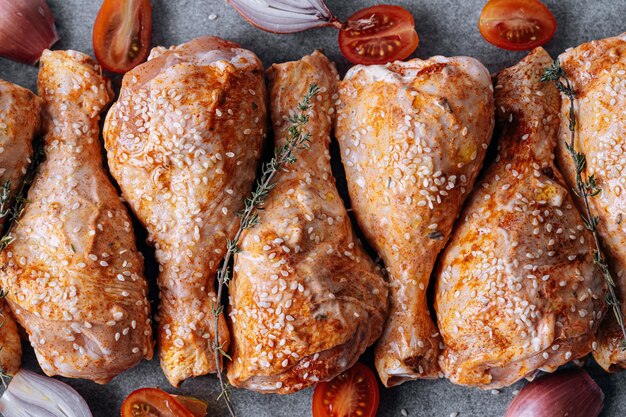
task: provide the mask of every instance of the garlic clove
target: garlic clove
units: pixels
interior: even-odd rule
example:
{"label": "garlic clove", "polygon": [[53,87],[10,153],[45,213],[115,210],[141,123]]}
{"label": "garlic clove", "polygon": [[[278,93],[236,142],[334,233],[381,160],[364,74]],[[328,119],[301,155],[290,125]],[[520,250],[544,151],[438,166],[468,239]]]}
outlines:
{"label": "garlic clove", "polygon": [[51,46],[59,39],[55,28],[54,17],[45,0],[0,0],[0,56],[23,63],[34,64],[38,61],[43,51]]}
{"label": "garlic clove", "polygon": [[603,408],[604,393],[594,380],[582,369],[577,367],[555,372],[556,373],[541,377],[526,385],[511,403],[504,417],[597,417]]}

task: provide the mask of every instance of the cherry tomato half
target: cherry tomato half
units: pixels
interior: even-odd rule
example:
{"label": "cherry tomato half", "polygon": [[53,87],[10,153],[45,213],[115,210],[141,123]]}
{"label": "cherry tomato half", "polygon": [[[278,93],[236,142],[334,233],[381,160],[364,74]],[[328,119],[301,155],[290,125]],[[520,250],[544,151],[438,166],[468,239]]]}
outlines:
{"label": "cherry tomato half", "polygon": [[208,405],[206,402],[201,400],[194,397],[184,396],[180,396],[176,395],[175,398],[195,417],[206,417]]}
{"label": "cherry tomato half", "polygon": [[[381,64],[397,60],[403,60],[412,54],[418,46],[419,39],[415,29],[415,22],[410,12],[400,6],[378,5],[358,11],[348,19],[348,28],[340,30],[339,37],[339,44],[342,54],[351,62],[357,64]],[[352,28],[361,19],[363,23],[370,19],[369,24],[365,24],[364,29]]]}
{"label": "cherry tomato half", "polygon": [[176,397],[156,388],[143,388],[132,392],[123,403],[121,411],[121,417],[199,417],[186,409]]}
{"label": "cherry tomato half", "polygon": [[103,68],[116,73],[125,73],[144,61],[149,55],[152,25],[150,0],[105,0],[95,20],[93,32],[93,45],[95,54],[98,61]]}
{"label": "cherry tomato half", "polygon": [[481,12],[479,23],[479,29],[482,36],[490,43],[498,47],[509,50],[528,50],[544,44],[551,39],[556,29],[556,21],[554,16],[546,6],[540,0],[489,0]]}
{"label": "cherry tomato half", "polygon": [[313,397],[313,417],[375,417],[379,403],[379,391],[376,379],[372,371],[362,363],[358,363],[350,369],[342,373],[329,382],[321,382],[316,386]]}

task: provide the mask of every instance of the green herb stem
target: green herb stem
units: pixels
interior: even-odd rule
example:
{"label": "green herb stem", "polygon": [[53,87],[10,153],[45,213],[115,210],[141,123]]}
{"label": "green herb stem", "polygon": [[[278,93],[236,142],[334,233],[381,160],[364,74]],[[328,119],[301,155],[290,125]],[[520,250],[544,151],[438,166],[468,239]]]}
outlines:
{"label": "green herb stem", "polygon": [[592,215],[589,198],[596,196],[602,191],[598,185],[594,175],[587,176],[586,181],[583,175],[587,167],[586,155],[575,150],[575,143],[577,123],[575,108],[576,93],[565,71],[557,58],[545,71],[541,79],[542,82],[553,81],[557,89],[569,99],[569,120],[570,142],[565,144],[567,150],[570,154],[576,170],[576,187],[572,191],[583,200],[584,212],[581,217],[586,228],[592,233],[595,245],[594,261],[600,269],[608,289],[608,293],[606,297],[606,302],[612,309],[623,336],[621,345],[622,349],[626,349],[626,330],[619,300],[615,291],[615,281],[608,266],[606,258],[602,250],[598,233],[598,227],[600,220],[598,216]]}
{"label": "green herb stem", "polygon": [[[12,378],[6,371],[4,367],[0,364],[0,381],[6,390]],[[0,319],[2,320],[0,323],[0,330],[5,324],[3,310],[4,309],[0,308]],[[0,300],[6,297],[7,293],[4,289],[0,289]],[[0,345],[0,351],[4,348]]]}
{"label": "green herb stem", "polygon": [[43,146],[43,140],[40,139],[34,143],[34,153],[33,158],[24,177],[24,179],[15,199],[14,207],[11,207],[10,188],[11,186],[10,181],[6,180],[0,188],[0,219],[7,218],[4,228],[7,232],[4,236],[0,237],[0,253],[9,245],[15,241],[15,237],[10,231],[13,223],[19,224],[19,220],[24,210],[25,205],[27,201],[26,195],[28,190],[34,179],[38,167],[45,158],[45,152]]}
{"label": "green herb stem", "polygon": [[308,111],[312,108],[311,99],[319,93],[319,89],[316,84],[312,84],[303,98],[297,106],[295,114],[289,119],[288,138],[284,145],[276,148],[272,159],[262,166],[262,177],[258,180],[254,191],[245,200],[244,208],[237,214],[240,220],[239,227],[233,239],[227,240],[227,249],[222,265],[217,274],[217,287],[216,304],[213,310],[215,321],[215,331],[213,345],[215,364],[221,389],[220,398],[224,398],[231,416],[235,417],[234,409],[231,402],[227,384],[224,380],[221,363],[221,357],[230,358],[224,350],[219,337],[219,317],[224,311],[224,307],[221,302],[224,287],[228,285],[231,278],[230,263],[233,256],[240,250],[238,246],[243,231],[251,228],[260,222],[257,210],[261,208],[270,191],[275,187],[274,178],[279,171],[284,170],[286,165],[296,163],[296,158],[294,154],[296,150],[307,149],[310,139],[310,133],[304,133],[304,128],[309,120]]}

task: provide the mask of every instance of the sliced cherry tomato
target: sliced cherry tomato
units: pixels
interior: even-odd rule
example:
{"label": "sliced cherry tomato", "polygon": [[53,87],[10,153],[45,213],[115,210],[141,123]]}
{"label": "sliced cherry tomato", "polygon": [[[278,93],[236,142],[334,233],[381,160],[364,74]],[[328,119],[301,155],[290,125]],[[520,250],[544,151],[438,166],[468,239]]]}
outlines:
{"label": "sliced cherry tomato", "polygon": [[186,409],[192,413],[194,417],[206,417],[208,405],[206,402],[194,397],[184,396],[180,396],[176,395],[175,397]]}
{"label": "sliced cherry tomato", "polygon": [[357,363],[354,367],[342,373],[329,382],[321,382],[316,386],[313,397],[313,417],[375,417],[379,403],[379,391],[377,381],[372,371],[362,363]]}
{"label": "sliced cherry tomato", "polygon": [[528,50],[544,44],[551,39],[556,29],[556,21],[554,16],[546,6],[540,0],[489,0],[481,12],[479,23],[479,30],[483,37],[490,43],[498,47],[509,50]]}
{"label": "sliced cherry tomato", "polygon": [[96,57],[101,66],[110,71],[120,73],[125,73],[144,61],[149,55],[152,25],[150,0],[105,0],[96,18],[93,31],[93,46]]}
{"label": "sliced cherry tomato", "polygon": [[355,13],[348,19],[347,28],[339,31],[339,44],[342,54],[351,62],[357,64],[381,64],[397,60],[403,60],[412,54],[418,46],[419,39],[415,29],[415,22],[410,12],[400,6],[378,5],[363,9]]}
{"label": "sliced cherry tomato", "polygon": [[187,409],[186,409],[176,397],[156,388],[143,388],[132,392],[123,403],[121,411],[121,417],[197,417]]}

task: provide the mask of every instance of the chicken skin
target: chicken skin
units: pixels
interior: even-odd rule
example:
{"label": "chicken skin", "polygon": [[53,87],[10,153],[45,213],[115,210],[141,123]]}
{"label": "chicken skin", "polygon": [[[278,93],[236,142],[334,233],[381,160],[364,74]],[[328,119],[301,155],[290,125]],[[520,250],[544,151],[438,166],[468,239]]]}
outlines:
{"label": "chicken skin", "polygon": [[[33,138],[40,128],[40,116],[41,100],[34,94],[26,89],[0,79],[0,202],[0,232],[2,232],[4,223],[11,219],[12,215],[11,208],[14,202],[16,194],[21,187],[33,154]],[[0,371],[11,375],[18,371],[21,360],[21,343],[13,317],[4,300],[0,298]]]}
{"label": "chicken skin", "polygon": [[438,358],[440,338],[429,312],[426,292],[436,257],[447,241],[453,224],[481,166],[493,129],[493,91],[488,71],[478,61],[464,57],[447,58],[435,57],[428,60],[414,60],[378,66],[354,66],[340,84],[336,133],[340,146],[353,208],[362,230],[382,258],[389,274],[391,311],[384,332],[376,350],[376,366],[384,384],[390,387],[415,378],[433,378],[439,375]]}
{"label": "chicken skin", "polygon": [[[626,101],[626,32],[620,36],[589,42],[566,52],[559,57],[562,66],[576,91],[575,110],[576,124],[575,151],[585,153],[587,162],[583,177],[594,175],[601,190],[598,195],[589,198],[591,213],[599,218],[598,230],[617,288],[617,292],[622,304],[622,314],[626,315]],[[626,351],[622,346],[624,337],[614,316],[611,312],[601,327],[594,356],[598,363],[606,370],[616,370],[626,367]],[[568,184],[572,187],[576,186],[576,172],[569,152],[565,146],[571,142],[569,126],[569,99],[562,95],[561,122],[557,150],[557,162]],[[578,207],[584,212],[584,206],[581,199],[577,199]]]}
{"label": "chicken skin", "polygon": [[441,354],[440,365],[447,378],[458,384],[492,388],[508,386],[522,378],[533,376],[537,370],[552,371],[570,360],[587,355],[591,350],[596,330],[606,311],[603,282],[595,273],[592,252],[592,237],[585,228],[566,186],[553,161],[558,125],[559,94],[554,84],[540,81],[543,71],[553,61],[543,48],[537,48],[521,62],[497,74],[495,99],[497,120],[500,136],[496,161],[490,165],[467,201],[459,222],[441,256],[436,275],[437,279],[435,305],[439,327],[446,348]]}
{"label": "chicken skin", "polygon": [[235,274],[229,288],[231,299],[230,317],[233,331],[232,360],[229,364],[228,377],[232,385],[266,393],[288,394],[303,389],[319,381],[332,378],[353,365],[359,357],[381,334],[387,308],[387,289],[381,272],[364,251],[354,235],[349,217],[336,188],[330,165],[330,132],[334,116],[338,76],[334,65],[319,51],[298,61],[273,66],[268,70],[271,113],[277,147],[284,146],[289,135],[289,118],[311,85],[316,84],[320,89],[312,104],[305,130],[311,135],[309,149],[295,151],[296,162],[277,174],[275,184],[259,214],[259,224],[244,232],[234,266]]}
{"label": "chicken skin", "polygon": [[[154,48],[148,61],[125,75],[119,99],[108,113],[104,131],[110,169],[131,207],[148,230],[150,243],[154,244],[161,272],[158,281],[161,292],[159,319],[159,340],[161,365],[168,380],[175,386],[185,379],[216,371],[213,344],[215,332],[215,274],[225,253],[228,238],[233,238],[238,226],[237,212],[243,208],[243,200],[251,190],[266,131],[266,95],[262,63],[253,53],[234,44],[215,37],[203,37],[170,49]],[[224,318],[220,315],[219,334],[221,348],[226,352],[229,344],[229,332]]]}
{"label": "chicken skin", "polygon": [[39,95],[43,100],[44,149],[47,159],[40,166],[30,189],[20,221],[12,226],[11,232],[15,239],[0,255],[0,283],[8,293],[7,300],[18,321],[27,331],[41,367],[47,374],[90,379],[103,383],[137,363],[144,357],[151,358],[153,349],[146,281],[143,276],[143,258],[137,250],[129,215],[103,169],[98,127],[99,113],[111,101],[112,94],[96,63],[85,55],[74,51],[45,51],[42,56],[38,84]]}
{"label": "chicken skin", "polygon": [[33,138],[40,128],[40,116],[41,100],[29,90],[8,82],[0,80],[0,191],[2,206],[0,206],[0,233],[3,225],[9,218],[9,209],[14,201],[15,196],[21,186],[33,154]]}
{"label": "chicken skin", "polygon": [[0,350],[0,372],[10,375],[14,375],[20,368],[22,351],[21,348],[21,343],[16,323],[4,300],[0,300]]}

